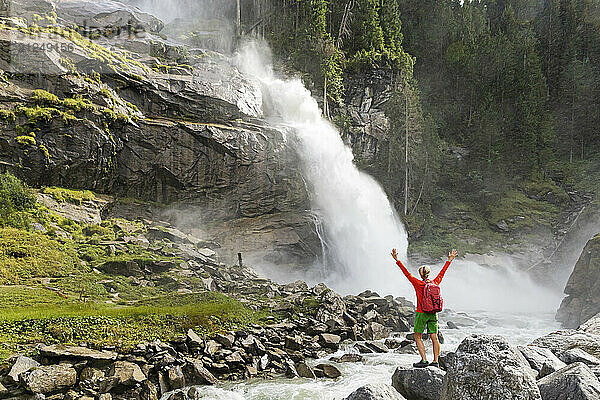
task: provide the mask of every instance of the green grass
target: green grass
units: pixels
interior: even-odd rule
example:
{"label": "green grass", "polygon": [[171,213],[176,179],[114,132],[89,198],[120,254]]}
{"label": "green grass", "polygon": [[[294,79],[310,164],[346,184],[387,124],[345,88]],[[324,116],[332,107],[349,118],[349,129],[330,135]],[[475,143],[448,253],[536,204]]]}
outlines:
{"label": "green grass", "polygon": [[543,201],[539,201],[528,197],[523,193],[519,191],[514,190],[509,192],[498,200],[490,204],[487,208],[487,212],[488,220],[491,224],[495,224],[501,221],[506,221],[510,229],[520,229],[525,228],[530,229],[534,229],[542,225],[550,228],[557,220],[560,210],[557,206]]}
{"label": "green grass", "polygon": [[31,278],[40,277],[54,277],[65,276],[76,271],[78,259],[75,253],[70,247],[50,238],[43,234],[7,227],[9,228],[0,228],[0,284],[16,284],[26,282]]}
{"label": "green grass", "polygon": [[[128,307],[116,307],[89,303],[83,304],[66,301],[55,303],[51,300],[39,306],[33,305],[31,300],[43,301],[43,295],[37,294],[28,299],[26,294],[25,304],[32,305],[0,308],[0,359],[4,359],[14,351],[27,349],[27,345],[43,342],[48,344],[55,343],[77,344],[84,341],[93,347],[114,346],[120,350],[129,350],[139,343],[156,339],[166,341],[184,333],[191,328],[200,334],[208,334],[229,329],[243,327],[251,323],[262,323],[267,312],[255,312],[236,300],[222,294],[210,292],[196,294],[163,296],[138,302]],[[14,288],[8,293],[4,292],[5,288],[0,288],[0,298],[14,294]]]}

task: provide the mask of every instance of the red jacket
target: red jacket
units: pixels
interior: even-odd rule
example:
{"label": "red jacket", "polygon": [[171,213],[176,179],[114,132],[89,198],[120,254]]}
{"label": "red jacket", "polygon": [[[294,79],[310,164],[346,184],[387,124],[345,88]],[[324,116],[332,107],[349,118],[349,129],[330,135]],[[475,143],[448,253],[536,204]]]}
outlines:
{"label": "red jacket", "polygon": [[[417,312],[423,312],[421,307],[423,294],[425,285],[425,282],[421,280],[414,277],[407,269],[402,263],[401,261],[397,261],[397,264],[400,268],[404,274],[412,284],[415,290],[417,299]],[[446,271],[450,265],[452,261],[448,260],[440,272],[437,276],[432,282],[439,285],[444,277]]]}

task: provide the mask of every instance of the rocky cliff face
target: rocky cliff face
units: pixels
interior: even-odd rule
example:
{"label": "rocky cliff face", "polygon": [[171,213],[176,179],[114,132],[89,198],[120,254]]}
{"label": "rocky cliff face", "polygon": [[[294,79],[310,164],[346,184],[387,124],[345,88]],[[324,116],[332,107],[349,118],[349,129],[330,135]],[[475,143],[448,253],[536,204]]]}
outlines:
{"label": "rocky cliff face", "polygon": [[[81,188],[149,201],[172,204],[177,210],[194,209],[193,222],[198,225],[211,221],[211,229],[228,238],[227,226],[236,227],[236,243],[243,249],[249,225],[260,230],[249,242],[256,244],[267,258],[284,258],[288,250],[293,252],[295,260],[311,261],[319,246],[308,210],[308,198],[302,178],[298,172],[296,154],[286,143],[286,133],[271,127],[262,119],[262,97],[257,83],[240,73],[227,57],[216,53],[191,49],[171,42],[155,34],[163,25],[158,19],[115,1],[87,2],[58,2],[39,0],[19,0],[3,5],[9,16],[0,19],[0,67],[3,71],[0,81],[0,166],[35,186],[52,185]],[[140,32],[109,36],[101,31],[91,41],[82,27],[82,18],[100,27],[134,25]],[[286,232],[283,245],[279,239],[280,232]]]}
{"label": "rocky cliff face", "polygon": [[565,288],[565,292],[567,296],[563,301],[557,313],[556,318],[559,321],[566,327],[575,328],[582,324],[595,315],[600,312],[600,233],[588,242],[580,256],[570,277]]}
{"label": "rocky cliff face", "polygon": [[384,70],[369,70],[346,77],[344,84],[346,91],[345,104],[339,111],[341,115],[342,134],[344,139],[351,147],[358,162],[362,164],[369,165],[373,163],[382,142],[386,137],[390,128],[389,120],[385,113],[386,104],[392,94],[392,72]]}

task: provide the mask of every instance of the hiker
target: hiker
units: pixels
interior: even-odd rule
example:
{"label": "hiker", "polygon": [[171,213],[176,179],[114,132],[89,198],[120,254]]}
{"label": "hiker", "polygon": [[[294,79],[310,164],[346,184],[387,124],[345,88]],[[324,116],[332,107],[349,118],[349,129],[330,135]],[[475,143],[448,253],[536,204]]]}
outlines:
{"label": "hiker", "polygon": [[[417,305],[414,328],[414,336],[419,353],[422,358],[420,362],[413,364],[416,368],[423,368],[429,366],[439,367],[438,359],[440,352],[440,345],[438,339],[438,324],[437,313],[428,313],[423,311],[423,301],[424,291],[426,284],[431,282],[438,286],[441,282],[445,273],[453,259],[457,256],[457,251],[453,249],[448,255],[448,259],[441,271],[433,281],[429,281],[429,277],[431,272],[430,267],[423,265],[418,270],[422,280],[415,278],[407,269],[398,258],[397,249],[393,249],[391,254],[394,259],[404,274],[412,284],[415,290],[417,299]],[[432,363],[428,363],[422,336],[426,327],[432,341],[434,354]]]}

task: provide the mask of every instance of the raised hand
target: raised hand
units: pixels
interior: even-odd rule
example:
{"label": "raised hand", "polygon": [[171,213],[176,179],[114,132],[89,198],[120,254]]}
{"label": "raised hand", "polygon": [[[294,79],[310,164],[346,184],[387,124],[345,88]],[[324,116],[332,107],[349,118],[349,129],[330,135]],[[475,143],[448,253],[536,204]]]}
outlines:
{"label": "raised hand", "polygon": [[455,257],[456,259],[457,254],[457,250],[455,249],[454,249],[448,254],[448,258],[451,262]]}
{"label": "raised hand", "polygon": [[397,255],[398,256],[396,249],[392,249],[391,255],[394,259],[394,260],[398,261]]}

